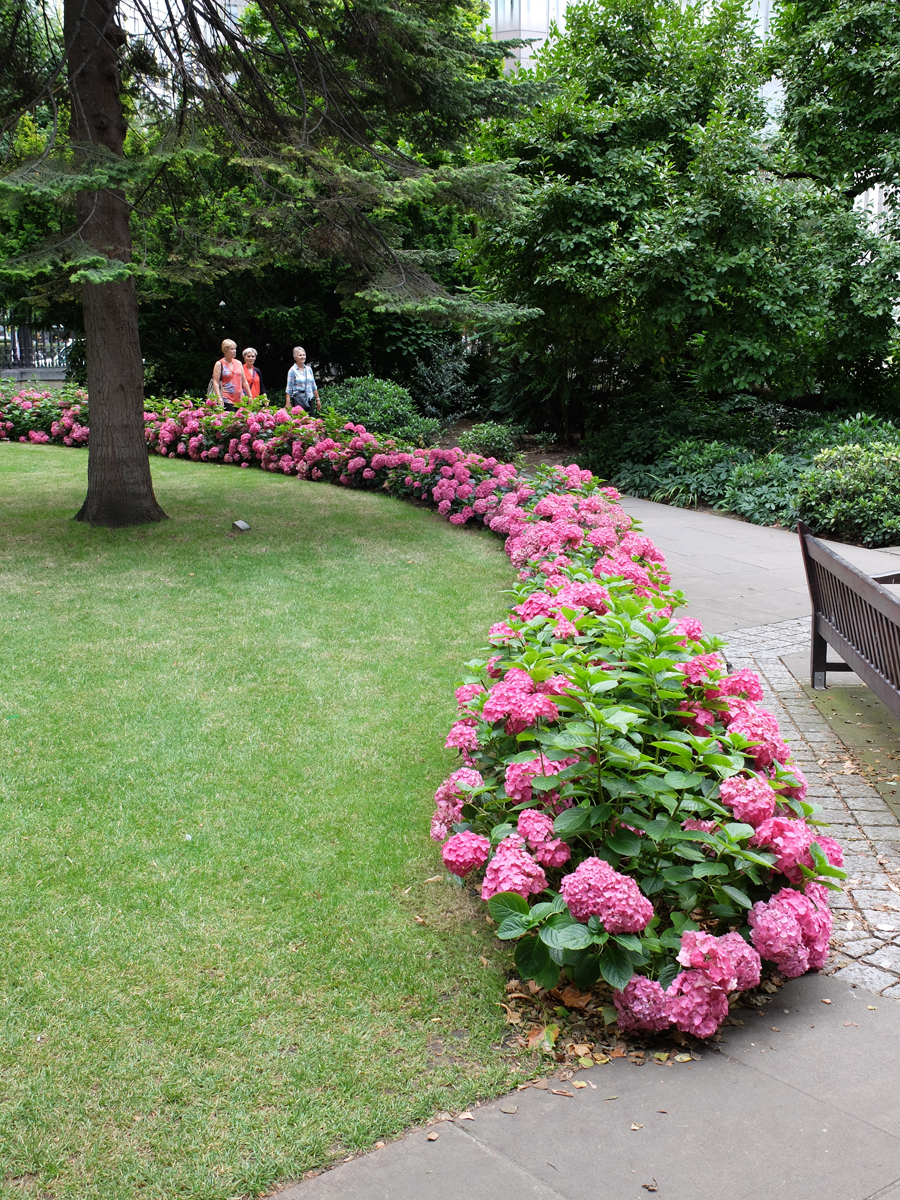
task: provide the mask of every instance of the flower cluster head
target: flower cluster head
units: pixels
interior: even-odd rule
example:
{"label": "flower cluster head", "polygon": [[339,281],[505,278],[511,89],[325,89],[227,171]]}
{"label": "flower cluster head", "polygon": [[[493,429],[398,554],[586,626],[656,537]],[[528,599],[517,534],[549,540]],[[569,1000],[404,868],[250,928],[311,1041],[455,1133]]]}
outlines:
{"label": "flower cluster head", "polygon": [[775,816],[759,824],[750,844],[769,851],[775,855],[775,869],[785,875],[793,884],[800,885],[803,879],[802,866],[814,871],[814,865],[810,849],[813,842],[817,842],[830,866],[839,867],[843,866],[843,850],[834,839],[820,834],[801,820]]}
{"label": "flower cluster head", "polygon": [[505,769],[505,787],[508,797],[516,802],[526,803],[531,801],[533,796],[532,779],[539,777],[549,777],[557,774],[569,766],[579,762],[577,756],[571,756],[555,761],[542,756],[525,762],[512,762]]}
{"label": "flower cluster head", "polygon": [[584,860],[576,869],[562,880],[560,891],[576,921],[584,923],[596,915],[610,934],[635,933],[642,931],[653,917],[653,905],[642,893],[634,880],[618,872],[602,859],[592,857]]}
{"label": "flower cluster head", "polygon": [[431,837],[436,841],[445,841],[453,825],[460,819],[462,807],[469,792],[483,785],[483,778],[478,771],[464,766],[453,773],[437,790],[435,794],[436,809],[431,822]]}
{"label": "flower cluster head", "polygon": [[490,842],[488,838],[470,831],[462,831],[451,836],[442,848],[441,853],[444,864],[448,871],[458,876],[463,877],[474,869],[480,868],[488,859],[490,852]]}
{"label": "flower cluster head", "polygon": [[736,703],[729,705],[729,713],[736,713],[728,723],[728,733],[733,734],[740,734],[752,743],[749,753],[754,757],[757,769],[769,768],[774,762],[785,763],[790,753],[781,736],[777,721],[773,715],[763,710],[756,709],[752,703],[739,698]]}
{"label": "flower cluster head", "polygon": [[641,1030],[658,1031],[673,1025],[680,1030],[705,1039],[715,1032],[728,1012],[728,993],[756,986],[760,981],[761,965],[759,953],[735,931],[718,938],[702,931],[684,931],[677,961],[687,969],[681,972],[665,992],[657,982],[635,975],[625,989],[614,994],[619,1026],[625,1031]]}
{"label": "flower cluster head", "polygon": [[723,804],[731,809],[737,821],[742,822],[758,827],[774,816],[777,799],[776,794],[767,780],[758,775],[747,776],[735,775],[720,782],[720,794]]}
{"label": "flower cluster head", "polygon": [[617,1023],[620,1029],[625,1032],[642,1031],[657,1032],[667,1028],[673,1023],[669,1010],[669,998],[659,983],[644,976],[634,975],[625,988],[614,993],[614,1003],[618,1014]]}
{"label": "flower cluster head", "polygon": [[828,945],[832,930],[832,917],[827,902],[827,891],[822,885],[810,883],[803,894],[791,888],[783,888],[768,901],[754,904],[749,915],[753,943],[762,957],[775,963],[786,978],[797,978],[808,970],[820,970],[828,958]]}
{"label": "flower cluster head", "polygon": [[757,674],[748,669],[742,669],[718,681],[717,687],[721,695],[741,697],[753,702],[763,701],[763,693],[761,684]]}
{"label": "flower cluster head", "polygon": [[567,843],[561,839],[556,837],[552,817],[535,809],[525,809],[520,814],[518,820],[518,833],[525,839],[537,862],[546,868],[560,867],[571,858],[571,850]]}
{"label": "flower cluster head", "polygon": [[545,890],[548,885],[543,869],[526,850],[524,840],[516,834],[512,834],[501,841],[487,867],[481,891],[482,899],[487,900],[499,893],[507,891],[514,892],[525,898]]}

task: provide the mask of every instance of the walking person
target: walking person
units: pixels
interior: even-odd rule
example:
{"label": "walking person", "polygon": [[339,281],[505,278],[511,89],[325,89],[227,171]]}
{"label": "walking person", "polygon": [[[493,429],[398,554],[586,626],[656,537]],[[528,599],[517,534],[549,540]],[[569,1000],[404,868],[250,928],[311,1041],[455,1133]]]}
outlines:
{"label": "walking person", "polygon": [[317,386],[312,369],[306,363],[306,351],[301,345],[293,348],[294,364],[288,372],[286,391],[286,401],[289,406],[300,406],[308,412],[313,411],[313,403],[317,412],[322,409]]}
{"label": "walking person", "polygon": [[261,375],[255,365],[257,357],[257,352],[255,348],[249,347],[243,351],[243,374],[249,390],[249,394],[252,399],[257,399],[264,391],[261,380]]}
{"label": "walking person", "polygon": [[241,366],[236,360],[237,345],[233,340],[225,339],[221,346],[223,357],[214,364],[212,382],[215,393],[226,410],[232,411],[239,407],[243,395],[249,395],[249,389]]}

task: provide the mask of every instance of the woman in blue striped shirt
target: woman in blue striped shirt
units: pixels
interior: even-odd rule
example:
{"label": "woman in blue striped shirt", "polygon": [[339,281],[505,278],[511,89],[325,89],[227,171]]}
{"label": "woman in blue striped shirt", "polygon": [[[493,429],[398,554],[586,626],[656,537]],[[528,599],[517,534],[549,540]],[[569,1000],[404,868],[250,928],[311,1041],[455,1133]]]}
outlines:
{"label": "woman in blue striped shirt", "polygon": [[293,349],[294,364],[289,370],[286,389],[286,400],[289,406],[301,405],[308,413],[311,409],[314,402],[316,406],[316,411],[320,411],[321,405],[317,386],[312,369],[306,363],[306,353],[304,347],[298,346]]}

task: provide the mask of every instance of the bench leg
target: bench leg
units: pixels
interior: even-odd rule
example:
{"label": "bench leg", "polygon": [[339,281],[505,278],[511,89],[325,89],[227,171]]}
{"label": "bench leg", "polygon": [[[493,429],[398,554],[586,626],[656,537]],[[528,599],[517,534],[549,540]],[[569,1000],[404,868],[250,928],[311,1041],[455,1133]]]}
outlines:
{"label": "bench leg", "polygon": [[811,643],[811,685],[816,690],[824,690],[826,686],[827,642],[817,631],[815,614],[812,618]]}

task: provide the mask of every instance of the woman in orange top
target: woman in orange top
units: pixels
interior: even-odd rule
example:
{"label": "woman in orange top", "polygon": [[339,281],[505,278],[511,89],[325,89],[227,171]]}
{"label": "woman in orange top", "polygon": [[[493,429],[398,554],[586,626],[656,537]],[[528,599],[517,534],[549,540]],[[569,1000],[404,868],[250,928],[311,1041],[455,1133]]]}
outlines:
{"label": "woman in orange top", "polygon": [[215,390],[225,409],[236,409],[240,404],[243,394],[249,395],[249,389],[241,365],[236,362],[236,342],[227,338],[222,344],[223,357],[214,364],[212,379]]}
{"label": "woman in orange top", "polygon": [[243,374],[249,390],[250,398],[258,398],[262,391],[261,376],[255,365],[257,354],[256,348],[248,347],[243,351]]}

